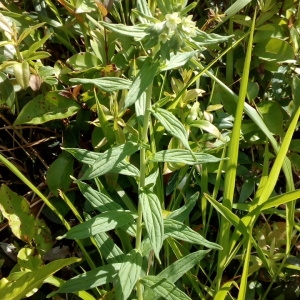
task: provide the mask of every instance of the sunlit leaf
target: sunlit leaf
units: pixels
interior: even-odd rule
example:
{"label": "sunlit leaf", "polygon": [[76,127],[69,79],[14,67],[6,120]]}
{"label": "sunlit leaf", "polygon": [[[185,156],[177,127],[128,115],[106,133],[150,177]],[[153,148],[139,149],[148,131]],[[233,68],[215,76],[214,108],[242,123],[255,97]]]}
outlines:
{"label": "sunlit leaf", "polygon": [[182,149],[169,149],[171,150],[166,150],[160,151],[154,154],[154,156],[150,158],[152,160],[150,161],[161,162],[167,162],[182,163],[190,165],[201,164],[205,163],[218,162],[225,159],[216,157],[212,155],[204,153],[199,153],[193,152],[193,153],[196,158],[196,160],[195,160],[190,151]]}
{"label": "sunlit leaf", "polygon": [[186,225],[182,223],[172,219],[164,219],[164,224],[165,236],[170,237],[191,243],[205,246],[208,248],[221,250],[223,248],[218,245],[205,239],[198,233]]}
{"label": "sunlit leaf", "polygon": [[84,222],[73,227],[64,235],[59,238],[76,239],[81,239],[89,237],[102,232],[106,232],[125,225],[131,225],[134,221],[134,216],[131,212],[122,210],[118,210],[114,211],[108,211],[94,217]]}
{"label": "sunlit leaf", "polygon": [[27,103],[22,109],[14,123],[14,125],[25,124],[41,124],[47,122],[51,120],[68,118],[76,113],[80,108],[79,104],[73,100],[65,97],[59,94],[59,92],[51,92],[50,98],[46,98],[41,94],[36,97]]}
{"label": "sunlit leaf", "polygon": [[145,276],[140,279],[141,283],[145,286],[151,289],[157,293],[159,295],[165,299],[170,300],[190,300],[192,299],[185,294],[185,293],[180,290],[171,282],[167,279],[163,277],[159,276]]}
{"label": "sunlit leaf", "polygon": [[127,254],[122,264],[117,276],[116,281],[116,300],[127,300],[130,295],[140,276],[142,265],[142,254],[134,249]]}
{"label": "sunlit leaf", "polygon": [[19,300],[25,298],[26,294],[32,291],[36,287],[40,285],[45,279],[64,267],[69,265],[80,261],[80,259],[72,257],[73,258],[68,258],[64,259],[56,260],[50,263],[31,272],[27,272],[22,276],[15,281],[9,281],[5,278],[0,279],[0,298],[8,300]]}
{"label": "sunlit leaf", "polygon": [[140,203],[142,207],[143,217],[144,222],[149,236],[150,241],[153,247],[154,252],[158,260],[160,261],[159,257],[159,253],[163,243],[164,229],[161,206],[160,202],[158,198],[154,193],[149,191],[141,192],[140,199]]}

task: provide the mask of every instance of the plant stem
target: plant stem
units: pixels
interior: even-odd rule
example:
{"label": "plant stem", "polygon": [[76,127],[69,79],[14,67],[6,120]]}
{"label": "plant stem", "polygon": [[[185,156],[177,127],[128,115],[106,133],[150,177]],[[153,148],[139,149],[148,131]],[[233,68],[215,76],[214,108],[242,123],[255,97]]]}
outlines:
{"label": "plant stem", "polygon": [[[142,132],[142,146],[140,152],[140,173],[139,194],[145,186],[145,182],[147,167],[146,168],[147,161],[146,150],[145,146],[148,141],[148,131],[149,125],[150,113],[149,109],[151,105],[152,84],[147,88],[146,95],[146,101],[145,108],[143,125]],[[136,250],[140,250],[141,246],[142,238],[142,221],[143,221],[141,204],[139,201],[138,208],[137,228],[136,233]],[[138,300],[143,300],[143,294],[142,285],[138,282],[136,283]]]}

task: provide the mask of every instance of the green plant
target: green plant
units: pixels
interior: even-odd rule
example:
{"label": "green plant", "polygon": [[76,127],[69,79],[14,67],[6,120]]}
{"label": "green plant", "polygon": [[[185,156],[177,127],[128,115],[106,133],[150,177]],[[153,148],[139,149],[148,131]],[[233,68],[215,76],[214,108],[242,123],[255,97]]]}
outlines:
{"label": "green plant", "polygon": [[[0,153],[0,162],[7,167],[57,215],[68,232],[57,238],[61,244],[74,239],[84,258],[79,264],[76,259],[65,260],[65,264],[77,262],[73,269],[76,276],[65,282],[61,276],[51,276],[62,261],[45,264],[41,255],[53,246],[52,242],[45,247],[36,244],[38,231],[45,228],[30,215],[30,224],[40,224],[26,239],[8,222],[13,234],[25,243],[19,250],[16,267],[3,281],[3,296],[18,299],[41,288],[41,280],[18,296],[4,286],[19,269],[36,279],[40,274],[36,267],[49,268],[42,278],[59,289],[51,294],[72,293],[83,299],[167,298],[172,299],[264,299],[288,296],[284,285],[295,287],[295,296],[299,287],[295,279],[299,271],[297,253],[293,245],[298,242],[295,201],[299,196],[293,178],[300,168],[297,142],[299,75],[297,47],[299,32],[296,4],[292,1],[259,1],[257,6],[249,1],[236,1],[226,9],[225,2],[214,8],[207,3],[183,1],[120,1],[111,6],[106,2],[59,0],[60,5],[47,0],[39,2],[26,1],[27,8],[35,11],[37,15],[23,16],[19,6],[5,1],[0,21],[3,32],[0,91],[2,104],[16,114],[12,125],[2,114],[2,119],[18,137],[23,151],[27,127],[36,131],[45,127],[61,143],[62,151],[55,149],[55,159],[44,161],[37,156],[44,166],[47,198],[21,172],[21,164]],[[24,207],[8,210],[1,205],[4,218],[27,218],[28,202],[23,198]],[[68,224],[69,216],[76,216],[75,227]],[[13,45],[13,56],[7,56],[8,45]],[[27,82],[33,75],[38,86]],[[23,264],[26,258],[31,268]],[[208,18],[204,8],[210,9]]]}

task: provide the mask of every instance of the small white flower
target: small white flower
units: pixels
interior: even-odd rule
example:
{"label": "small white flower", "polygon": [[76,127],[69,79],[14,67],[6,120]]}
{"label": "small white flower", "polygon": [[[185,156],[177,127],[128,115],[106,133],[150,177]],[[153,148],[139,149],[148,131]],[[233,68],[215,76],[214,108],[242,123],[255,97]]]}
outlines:
{"label": "small white flower", "polygon": [[168,14],[165,16],[166,20],[166,26],[172,30],[174,30],[178,27],[176,26],[181,23],[181,18],[179,17],[177,12],[175,12],[171,14]]}
{"label": "small white flower", "polygon": [[182,28],[185,32],[189,34],[194,31],[195,31],[195,23],[196,22],[192,21],[192,17],[194,16],[190,15],[189,16],[182,19]]}
{"label": "small white flower", "polygon": [[159,35],[159,39],[164,45],[169,39],[169,35],[166,33],[162,33]]}
{"label": "small white flower", "polygon": [[191,28],[189,33],[187,33],[188,37],[196,37],[197,36],[197,32],[196,29],[198,28],[194,27],[192,28]]}

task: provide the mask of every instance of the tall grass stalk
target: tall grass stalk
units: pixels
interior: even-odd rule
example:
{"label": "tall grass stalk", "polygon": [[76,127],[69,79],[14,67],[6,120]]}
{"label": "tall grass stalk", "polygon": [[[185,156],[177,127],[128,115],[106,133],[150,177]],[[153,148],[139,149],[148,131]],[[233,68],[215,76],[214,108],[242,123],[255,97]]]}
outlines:
{"label": "tall grass stalk", "polygon": [[[256,10],[255,10],[248,42],[248,44],[243,71],[243,75],[241,81],[240,89],[233,128],[228,148],[228,155],[229,159],[226,164],[226,168],[223,199],[223,205],[230,210],[232,209],[233,200],[235,188],[237,164],[239,147],[240,132],[244,109],[244,104],[247,93],[247,88],[248,84],[252,50],[253,37],[255,25],[256,14]],[[216,283],[216,291],[220,289],[222,278],[229,252],[230,229],[231,225],[225,218],[221,218],[219,237],[219,242],[223,249],[224,250],[219,252],[218,259]]]}

